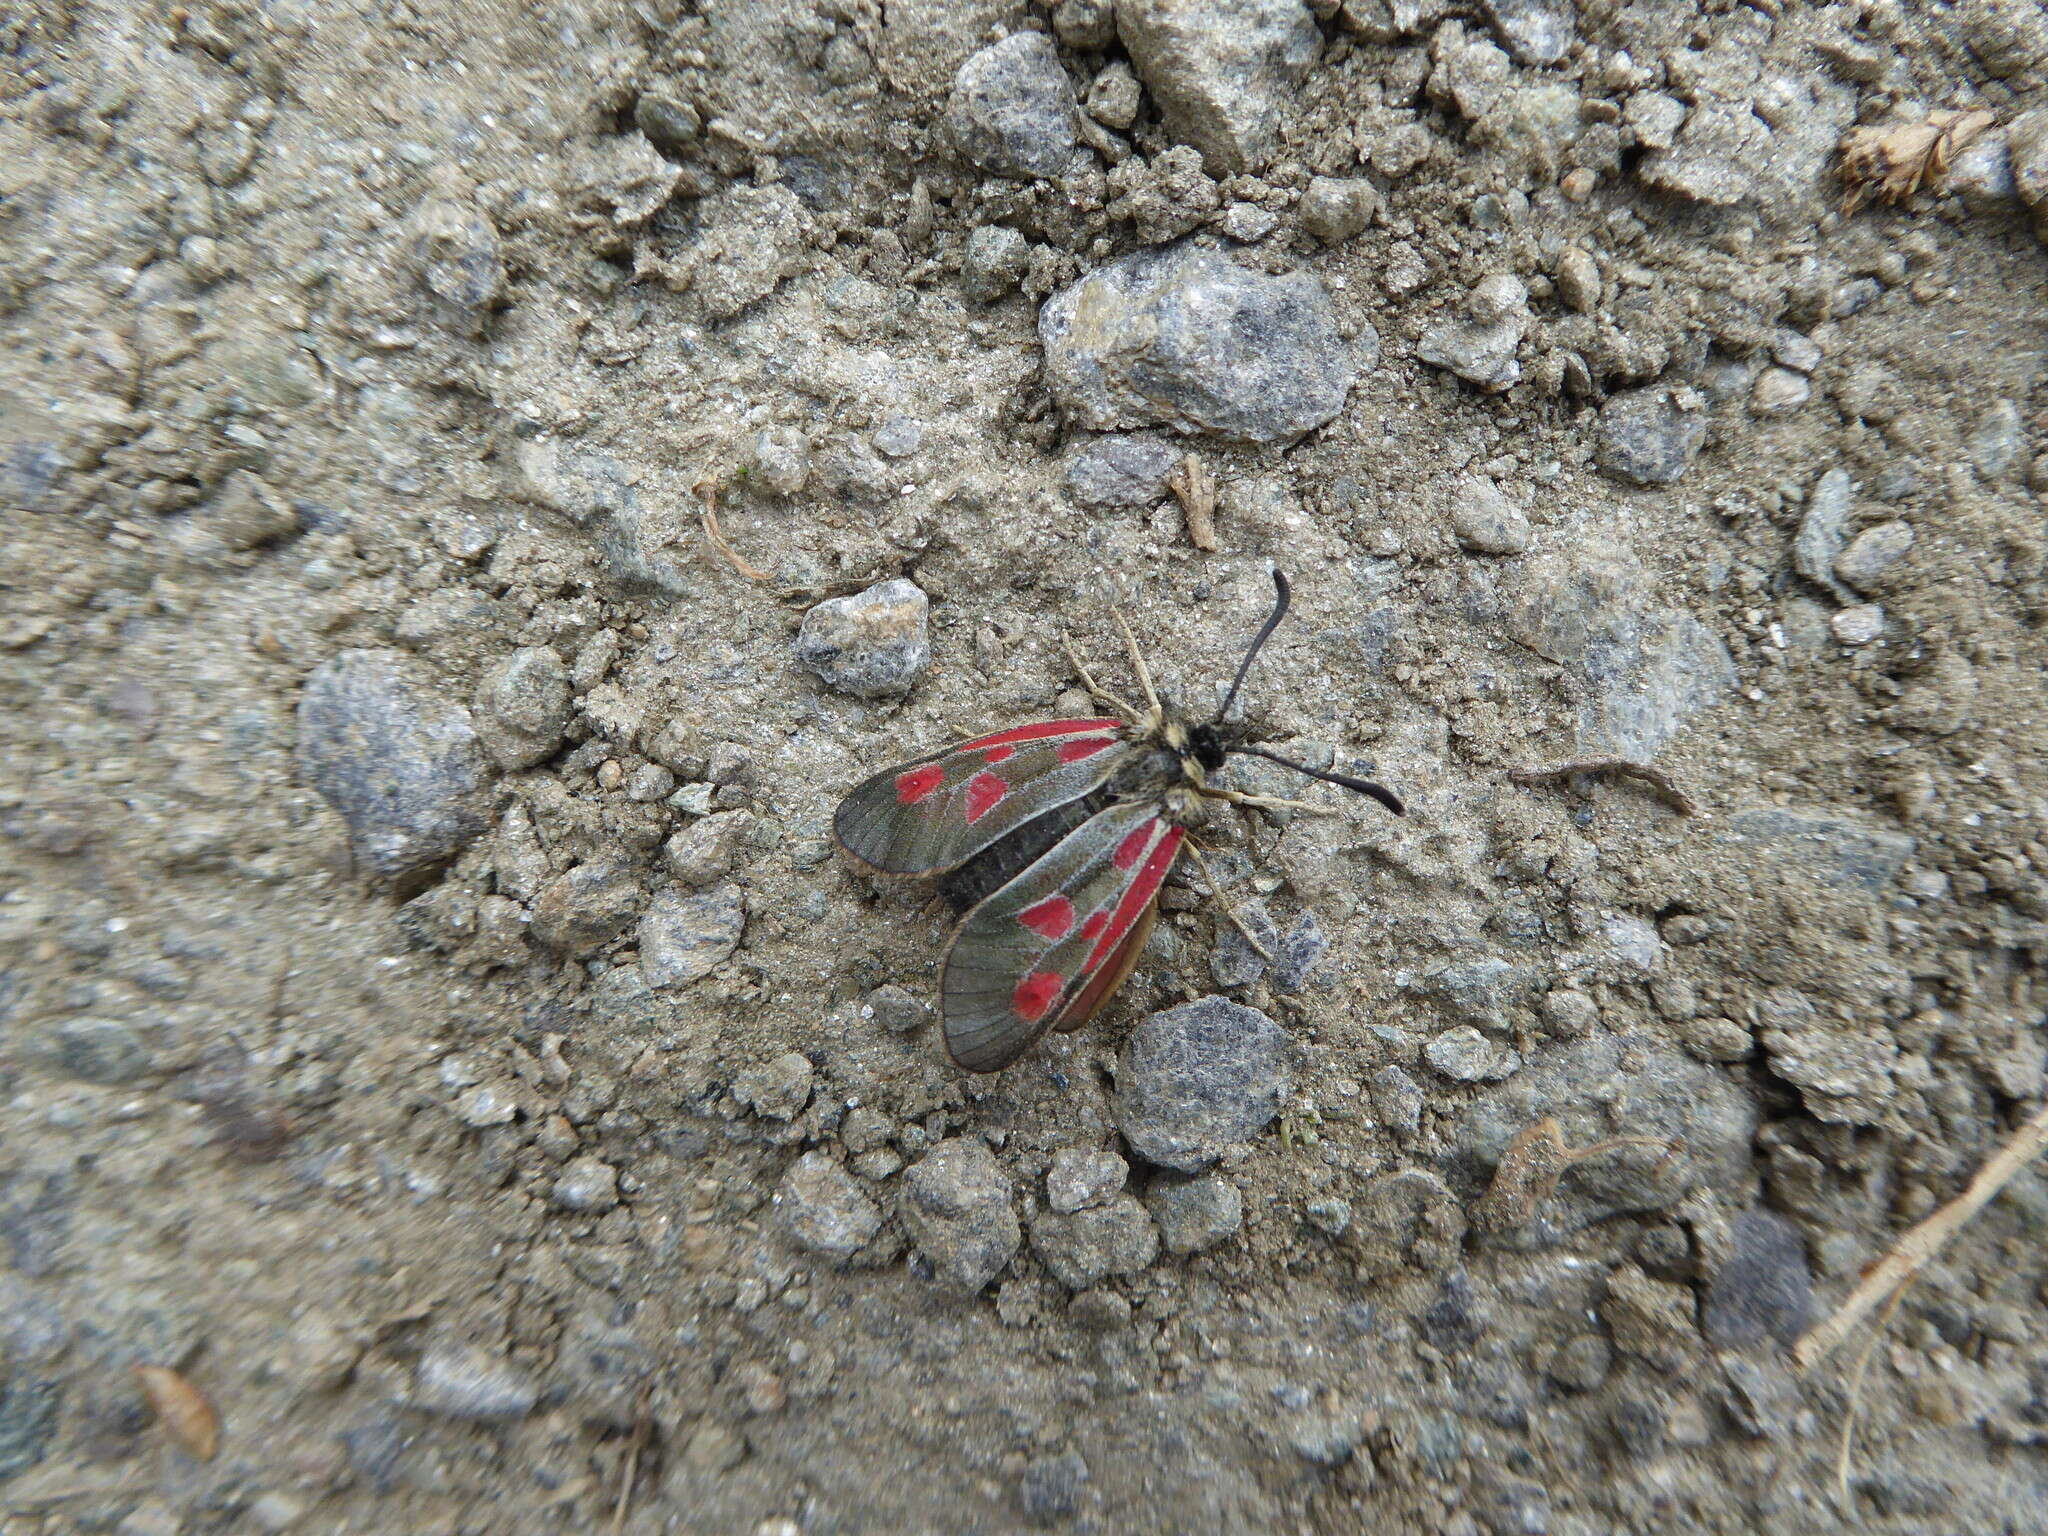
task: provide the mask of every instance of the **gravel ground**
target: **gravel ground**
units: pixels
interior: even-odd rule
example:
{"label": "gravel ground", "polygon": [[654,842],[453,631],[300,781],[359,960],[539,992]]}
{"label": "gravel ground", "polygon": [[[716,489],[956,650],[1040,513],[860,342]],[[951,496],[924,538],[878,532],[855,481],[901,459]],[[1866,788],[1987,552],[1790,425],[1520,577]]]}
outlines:
{"label": "gravel ground", "polygon": [[[2048,1178],[2024,1173],[1915,1284],[1874,1344],[1845,1495],[1834,1474],[1855,1352],[1802,1374],[1787,1346],[2040,1104],[2048,1045],[2047,391],[2048,19],[2031,0],[1740,6],[1550,0],[703,0],[51,3],[0,17],[0,1360],[0,1508],[8,1536],[230,1532],[1422,1532],[1485,1536],[2038,1530],[2048,1499]],[[1212,710],[1280,566],[1297,601],[1247,691],[1258,740],[1394,787],[1410,814],[1310,785],[1316,811],[1218,814],[1209,857],[1270,965],[1180,876],[1130,985],[1098,1021],[987,1077],[949,1067],[932,1016],[945,917],[924,891],[872,883],[833,854],[831,809],[866,774],[965,734],[1088,707],[1062,636],[1122,692],[1121,610],[1184,708]],[[1301,795],[1303,781],[1263,764],[1240,787]]]}

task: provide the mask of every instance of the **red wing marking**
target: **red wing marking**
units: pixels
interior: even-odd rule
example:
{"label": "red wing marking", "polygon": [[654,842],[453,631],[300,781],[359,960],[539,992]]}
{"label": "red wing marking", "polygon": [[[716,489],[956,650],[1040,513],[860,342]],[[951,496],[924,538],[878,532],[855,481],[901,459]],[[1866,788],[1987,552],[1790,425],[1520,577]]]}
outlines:
{"label": "red wing marking", "polygon": [[[1013,756],[1015,748],[1005,745],[1000,745],[983,750],[984,761],[990,765],[997,764]],[[1064,757],[1065,747],[1058,749],[1063,761],[1068,760]]]}
{"label": "red wing marking", "polygon": [[[1133,878],[1105,932],[1098,940],[1086,963],[1089,970],[1098,965],[1119,943],[1156,893],[1185,836],[1185,828],[1170,825],[1158,840],[1139,873]],[[1137,830],[1148,833],[1155,823],[1148,823]],[[1121,866],[1123,849],[1119,848],[1118,861]]]}
{"label": "red wing marking", "polygon": [[904,772],[896,779],[896,794],[899,803],[905,805],[915,804],[929,796],[939,788],[944,776],[943,764],[933,763]]}
{"label": "red wing marking", "polygon": [[1113,718],[1080,719],[1042,722],[1013,728],[969,741],[956,750],[975,750],[1092,730],[1111,731],[1122,728],[1123,722]]}
{"label": "red wing marking", "polygon": [[1113,862],[1117,868],[1128,871],[1136,866],[1143,855],[1151,836],[1152,829],[1149,823],[1134,828],[1122,841],[1113,856]]}
{"label": "red wing marking", "polygon": [[1004,799],[1011,788],[1006,780],[983,769],[966,784],[966,819],[970,824],[978,821]]}
{"label": "red wing marking", "polygon": [[1098,938],[1110,920],[1107,909],[1094,912],[1082,923],[1081,934],[1083,938],[1091,941]]}
{"label": "red wing marking", "polygon": [[1066,978],[1055,972],[1037,972],[1029,975],[1019,983],[1013,995],[1012,1004],[1018,1016],[1031,1024],[1039,1021],[1065,988]]}
{"label": "red wing marking", "polygon": [[1113,745],[1112,737],[1083,737],[1061,744],[1055,751],[1061,763],[1071,763],[1083,760]]}
{"label": "red wing marking", "polygon": [[1075,913],[1073,904],[1065,895],[1055,893],[1023,911],[1018,917],[1019,922],[1048,941],[1059,941],[1073,928]]}

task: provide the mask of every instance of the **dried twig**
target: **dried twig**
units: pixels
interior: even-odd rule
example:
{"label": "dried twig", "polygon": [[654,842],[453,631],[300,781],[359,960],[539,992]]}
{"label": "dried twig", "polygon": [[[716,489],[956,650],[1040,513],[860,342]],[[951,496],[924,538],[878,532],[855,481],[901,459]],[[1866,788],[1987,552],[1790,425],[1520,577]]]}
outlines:
{"label": "dried twig", "polygon": [[1181,505],[1190,542],[1201,552],[1215,552],[1220,549],[1214,517],[1217,500],[1217,492],[1213,475],[1196,455],[1188,454],[1168,478],[1167,485]]}
{"label": "dried twig", "polygon": [[1585,773],[1613,772],[1637,778],[1655,787],[1667,797],[1682,815],[1697,815],[1697,805],[1665,771],[1653,765],[1619,757],[1602,757],[1570,761],[1549,767],[1511,771],[1508,776],[1515,783],[1529,785]]}
{"label": "dried twig", "polygon": [[1835,1469],[1838,1501],[1845,1510],[1850,1502],[1849,1479],[1852,1460],[1854,1430],[1860,1411],[1862,1393],[1868,1367],[1891,1319],[1912,1283],[1910,1278],[1893,1292],[1872,1329],[1871,1336],[1853,1368],[1849,1392],[1843,1420]]}
{"label": "dried twig", "polygon": [[1810,1369],[1839,1345],[1862,1321],[1865,1316],[1919,1272],[1967,1222],[2048,1145],[2048,1099],[2041,1107],[1979,1171],[1964,1192],[1907,1232],[1878,1263],[1872,1266],[1832,1315],[1803,1335],[1794,1350],[1794,1360],[1803,1369]]}
{"label": "dried twig", "polygon": [[652,1432],[653,1420],[647,1409],[647,1394],[643,1392],[626,1448],[617,1500],[613,1511],[611,1530],[614,1536],[623,1530],[638,1469],[640,1455]]}
{"label": "dried twig", "polygon": [[1997,122],[1993,113],[1981,109],[1966,111],[1946,109],[1931,111],[1923,121],[1872,124],[1854,128],[1842,138],[1842,177],[1845,184],[1844,211],[1852,213],[1873,197],[1892,204],[1903,201],[1931,183],[1947,169],[1953,155],[1969,145]]}
{"label": "dried twig", "polygon": [[708,479],[698,483],[694,488],[702,502],[701,526],[706,537],[713,548],[741,574],[756,582],[767,582],[771,577],[749,563],[739,554],[722,533],[716,511],[716,485]]}

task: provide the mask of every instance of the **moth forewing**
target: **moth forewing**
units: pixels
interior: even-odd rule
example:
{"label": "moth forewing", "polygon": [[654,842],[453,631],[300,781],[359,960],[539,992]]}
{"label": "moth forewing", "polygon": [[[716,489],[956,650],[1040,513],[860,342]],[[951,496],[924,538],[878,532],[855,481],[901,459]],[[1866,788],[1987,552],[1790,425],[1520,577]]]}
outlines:
{"label": "moth forewing", "polygon": [[873,775],[847,796],[834,815],[834,835],[844,851],[871,872],[890,875],[935,875],[955,868],[1044,812],[1089,794],[1114,771],[1123,739],[1124,723],[1107,717],[1040,722],[974,739]]}

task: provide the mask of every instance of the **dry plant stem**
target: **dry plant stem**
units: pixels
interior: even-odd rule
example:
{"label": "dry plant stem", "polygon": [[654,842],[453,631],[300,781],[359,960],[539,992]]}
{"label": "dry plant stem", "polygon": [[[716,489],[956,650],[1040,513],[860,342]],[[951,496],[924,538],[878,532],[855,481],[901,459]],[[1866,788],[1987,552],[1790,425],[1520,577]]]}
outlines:
{"label": "dry plant stem", "polygon": [[1839,1345],[1871,1311],[1918,1273],[1981,1208],[2048,1146],[2048,1098],[2038,1110],[1980,1170],[1963,1193],[1906,1233],[1866,1274],[1832,1315],[1808,1331],[1793,1350],[1795,1362],[1803,1369],[1809,1369]]}
{"label": "dry plant stem", "polygon": [[1912,1284],[1911,1277],[1893,1292],[1872,1329],[1871,1336],[1858,1358],[1852,1373],[1836,1464],[1837,1495],[1839,1504],[1846,1512],[1850,1502],[1849,1477],[1852,1458],[1854,1428],[1860,1412],[1861,1397],[1868,1367],[1890,1321]]}
{"label": "dry plant stem", "polygon": [[1214,478],[1198,456],[1189,453],[1168,479],[1167,484],[1181,506],[1190,543],[1201,552],[1217,552],[1220,548],[1214,517],[1217,496]]}
{"label": "dry plant stem", "polygon": [[626,1449],[619,1491],[612,1518],[611,1529],[615,1536],[623,1530],[638,1469],[639,1458],[651,1431],[652,1422],[645,1412],[645,1399],[643,1395],[641,1410],[634,1423]]}
{"label": "dry plant stem", "polygon": [[1198,846],[1191,839],[1185,844],[1200,870],[1211,896],[1217,901],[1228,919],[1255,953],[1269,965],[1274,964],[1274,957],[1241,919]]}
{"label": "dry plant stem", "polygon": [[1613,772],[1637,778],[1653,786],[1663,793],[1681,813],[1688,816],[1697,814],[1697,805],[1665,771],[1653,765],[1619,757],[1603,757],[1570,761],[1549,767],[1511,771],[1508,777],[1515,783],[1529,785],[1586,773]]}
{"label": "dry plant stem", "polygon": [[741,574],[756,582],[767,582],[770,576],[746,561],[722,534],[715,506],[716,488],[708,481],[699,484],[696,489],[702,501],[702,527],[706,537],[716,551]]}

